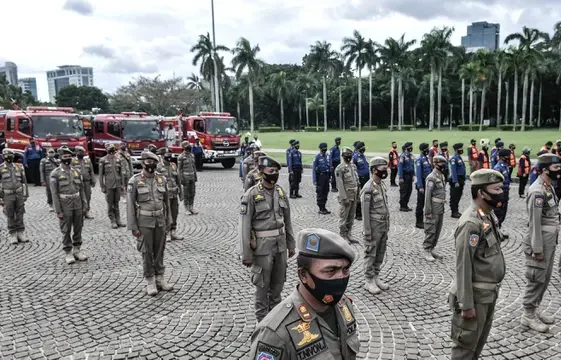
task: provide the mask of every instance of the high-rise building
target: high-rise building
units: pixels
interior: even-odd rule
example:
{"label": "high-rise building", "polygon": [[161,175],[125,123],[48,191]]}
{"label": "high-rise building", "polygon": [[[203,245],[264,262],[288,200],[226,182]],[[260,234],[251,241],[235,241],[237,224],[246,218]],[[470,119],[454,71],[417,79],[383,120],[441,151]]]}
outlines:
{"label": "high-rise building", "polygon": [[23,92],[29,91],[36,100],[38,100],[37,87],[36,77],[30,77],[28,78],[23,78],[19,79],[19,85],[22,89]]}
{"label": "high-rise building", "polygon": [[486,48],[490,50],[494,50],[500,48],[500,24],[497,24],[485,22],[475,22],[468,26],[467,27],[467,35],[461,38],[461,45],[467,49],[472,48]]}
{"label": "high-rise building", "polygon": [[55,98],[63,87],[70,85],[83,86],[94,86],[93,79],[93,68],[89,67],[82,67],[78,65],[62,65],[64,66],[59,66],[57,70],[47,71],[47,75],[49,96],[49,101],[55,103]]}
{"label": "high-rise building", "polygon": [[18,71],[17,66],[15,63],[11,62],[5,62],[4,66],[0,66],[0,74],[1,74],[5,75],[7,80],[9,84],[17,86],[18,84]]}

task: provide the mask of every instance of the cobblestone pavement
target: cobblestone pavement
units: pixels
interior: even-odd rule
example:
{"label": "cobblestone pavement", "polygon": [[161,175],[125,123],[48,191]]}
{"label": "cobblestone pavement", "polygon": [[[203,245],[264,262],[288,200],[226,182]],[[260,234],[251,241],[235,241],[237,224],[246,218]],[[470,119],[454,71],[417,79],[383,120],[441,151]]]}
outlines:
{"label": "cobblestone pavement", "polygon": [[[140,258],[131,235],[124,229],[111,230],[105,212],[105,203],[97,186],[94,190],[93,211],[95,219],[86,221],[83,247],[90,256],[89,261],[68,266],[64,261],[57,221],[45,205],[44,189],[32,187],[25,220],[31,243],[14,246],[7,243],[4,216],[0,221],[0,359],[37,359],[123,359],[127,358],[162,359],[242,359],[249,350],[248,340],[255,326],[252,304],[253,291],[247,270],[238,259],[238,219],[241,188],[237,168],[226,170],[219,166],[208,166],[198,176],[196,206],[201,214],[189,217],[181,210],[178,230],[186,239],[168,243],[166,254],[167,275],[177,289],[152,298],[145,295]],[[414,227],[414,213],[398,213],[397,188],[391,188],[392,223],[386,260],[381,276],[392,285],[389,291],[376,297],[363,290],[362,259],[354,264],[348,294],[353,298],[360,329],[361,359],[449,359],[450,312],[447,305],[447,291],[453,275],[453,234],[456,221],[446,214],[445,227],[438,249],[446,257],[429,266],[421,256],[422,231]],[[551,334],[539,334],[520,326],[522,291],[525,283],[521,239],[526,223],[523,203],[513,189],[506,224],[510,237],[503,245],[507,268],[490,339],[483,354],[485,359],[561,359],[560,326],[553,326]],[[291,202],[295,231],[308,227],[321,227],[337,231],[336,215],[318,216],[309,170],[304,171],[302,198]],[[561,323],[559,275],[556,270],[543,304]],[[288,279],[283,295],[292,291],[296,282],[295,260],[291,259]],[[331,192],[328,208],[337,211],[336,197]],[[360,223],[355,223],[353,236],[360,239]],[[460,207],[465,208],[469,200],[467,187]],[[281,184],[287,189],[287,173],[281,176]],[[362,246],[355,246],[356,252],[361,253]],[[414,207],[415,194],[409,205]]]}

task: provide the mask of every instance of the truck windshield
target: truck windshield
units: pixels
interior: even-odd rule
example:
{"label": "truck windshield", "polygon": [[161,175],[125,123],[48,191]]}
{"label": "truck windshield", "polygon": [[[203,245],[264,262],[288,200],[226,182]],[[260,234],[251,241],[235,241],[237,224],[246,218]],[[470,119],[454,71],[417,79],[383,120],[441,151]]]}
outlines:
{"label": "truck windshield", "polygon": [[161,135],[160,131],[158,127],[159,126],[157,121],[141,120],[122,120],[122,136],[124,140],[157,140],[161,139]]}
{"label": "truck windshield", "polygon": [[208,134],[225,135],[235,135],[238,133],[237,124],[237,120],[232,117],[230,118],[205,118],[206,130]]}
{"label": "truck windshield", "polygon": [[33,134],[35,137],[44,138],[64,136],[67,137],[80,137],[84,136],[84,132],[82,120],[76,116],[40,116],[32,115],[33,129]]}

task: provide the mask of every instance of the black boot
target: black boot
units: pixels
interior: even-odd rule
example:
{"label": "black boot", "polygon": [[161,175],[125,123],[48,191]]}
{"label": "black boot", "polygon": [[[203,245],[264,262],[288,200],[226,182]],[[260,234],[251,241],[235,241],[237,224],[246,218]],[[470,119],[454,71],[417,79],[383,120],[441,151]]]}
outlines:
{"label": "black boot", "polygon": [[299,189],[295,190],[295,197],[298,198],[302,198],[302,197],[299,193]]}
{"label": "black boot", "polygon": [[292,189],[290,189],[290,193],[289,197],[292,198],[296,198],[295,193],[296,192]]}

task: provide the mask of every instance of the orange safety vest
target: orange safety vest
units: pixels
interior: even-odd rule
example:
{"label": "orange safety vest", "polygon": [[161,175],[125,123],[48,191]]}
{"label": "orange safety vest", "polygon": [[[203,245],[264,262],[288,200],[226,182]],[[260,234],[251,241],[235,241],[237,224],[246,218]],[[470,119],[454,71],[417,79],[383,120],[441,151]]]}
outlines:
{"label": "orange safety vest", "polygon": [[530,174],[530,163],[528,160],[527,156],[523,154],[520,158],[524,163],[524,168],[522,173],[522,167],[518,167],[518,172],[517,170],[518,176],[521,176],[525,174],[528,175]]}
{"label": "orange safety vest", "polygon": [[398,160],[399,156],[396,150],[392,148],[390,148],[390,153],[393,153],[393,159],[390,163],[390,168],[397,168],[398,164]]}
{"label": "orange safety vest", "polygon": [[471,148],[471,159],[469,160],[476,161],[478,160],[478,150],[475,145],[470,145],[469,148]]}
{"label": "orange safety vest", "polygon": [[483,162],[480,164],[481,168],[485,169],[489,169],[490,167],[489,163],[489,159],[487,155],[484,150],[482,150],[478,153],[481,154],[483,158]]}
{"label": "orange safety vest", "polygon": [[511,152],[509,160],[509,164],[510,168],[514,168],[516,166],[516,162],[515,153],[512,149]]}

